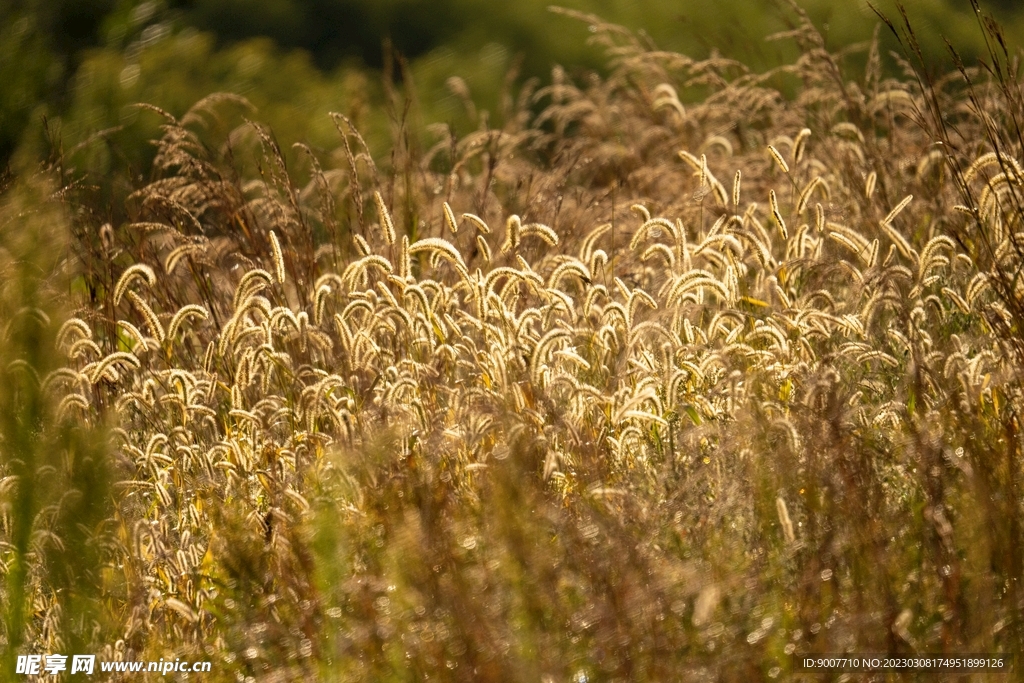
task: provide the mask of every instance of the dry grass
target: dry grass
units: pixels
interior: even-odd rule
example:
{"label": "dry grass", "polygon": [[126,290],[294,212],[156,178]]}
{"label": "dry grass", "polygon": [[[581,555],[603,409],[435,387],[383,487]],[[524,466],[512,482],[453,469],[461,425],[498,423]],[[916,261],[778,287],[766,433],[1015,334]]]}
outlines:
{"label": "dry grass", "polygon": [[[102,226],[80,185],[61,194],[72,227],[77,311],[54,334],[63,367],[40,374],[57,413],[51,422],[116,432],[108,518],[95,526],[98,611],[58,629],[59,585],[27,542],[60,544],[42,508],[17,508],[21,483],[4,484],[3,547],[9,599],[28,606],[23,632],[7,631],[8,642],[45,653],[76,633],[109,657],[213,659],[215,680],[745,680],[793,677],[792,652],[1015,652],[1022,646],[1021,323],[1022,146],[1017,71],[968,69],[932,83],[883,77],[876,43],[868,47],[868,71],[853,78],[807,22],[788,35],[805,49],[801,60],[772,74],[751,74],[741,64],[652,51],[623,30],[585,16],[612,59],[611,77],[576,83],[556,68],[550,85],[507,97],[506,125],[456,139],[439,126],[434,146],[417,150],[396,94],[394,150],[388,160],[372,159],[357,131],[337,116],[343,146],[334,155],[309,152],[307,168],[289,169],[271,133],[254,124],[213,140],[221,97],[204,99],[179,121],[168,114],[152,178],[129,199],[127,224]],[[3,477],[22,476],[8,446],[5,430]],[[798,79],[797,97],[787,100],[771,84]],[[677,94],[697,87],[707,96],[684,107]],[[251,178],[236,170],[252,155],[259,163]]]}

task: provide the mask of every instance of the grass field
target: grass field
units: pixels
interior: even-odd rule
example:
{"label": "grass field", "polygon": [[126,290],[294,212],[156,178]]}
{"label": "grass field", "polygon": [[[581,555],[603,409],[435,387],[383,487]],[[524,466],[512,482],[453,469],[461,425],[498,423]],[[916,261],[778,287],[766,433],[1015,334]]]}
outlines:
{"label": "grass field", "polygon": [[548,83],[506,84],[499,127],[462,99],[471,133],[420,123],[408,84],[383,83],[391,149],[374,154],[349,117],[335,113],[337,149],[283,148],[239,95],[212,94],[178,117],[150,105],[163,123],[151,171],[113,176],[113,196],[56,150],[46,168],[7,176],[0,198],[0,549],[5,677],[24,653],[93,653],[105,660],[210,660],[210,681],[662,681],[843,680],[839,674],[800,674],[796,658],[807,653],[1017,653],[1024,642],[1024,553],[1021,434],[1024,297],[1024,107],[1017,54],[1003,49],[998,26],[978,21],[992,49],[985,61],[938,78],[915,69],[917,38],[898,17],[891,24],[906,50],[890,78],[877,42],[833,54],[807,16],[793,8],[796,61],[765,74],[716,56],[702,60],[650,48],[641,36],[578,14],[608,58],[608,76],[573,76],[557,68]]}

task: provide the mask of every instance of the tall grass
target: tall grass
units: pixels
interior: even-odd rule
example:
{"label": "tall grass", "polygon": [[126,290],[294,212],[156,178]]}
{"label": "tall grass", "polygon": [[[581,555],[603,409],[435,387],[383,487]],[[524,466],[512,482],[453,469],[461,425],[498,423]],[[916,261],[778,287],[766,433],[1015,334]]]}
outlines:
{"label": "tall grass", "polygon": [[[151,178],[129,197],[124,225],[104,224],[82,183],[67,188],[77,311],[58,337],[63,369],[33,361],[52,399],[93,425],[113,420],[124,479],[113,498],[101,593],[120,627],[108,657],[214,659],[214,680],[739,680],[793,678],[796,655],[809,652],[1017,652],[1022,644],[1019,294],[1022,160],[1018,76],[1013,58],[932,81],[884,77],[877,42],[867,46],[867,71],[856,75],[797,11],[798,62],[762,75],[734,62],[653,51],[627,31],[581,14],[610,56],[610,76],[577,82],[556,68],[550,84],[509,94],[507,124],[459,137],[439,125],[431,148],[418,147],[402,92],[390,85],[394,148],[376,160],[345,116],[334,117],[343,144],[331,155],[304,149],[305,165],[290,168],[271,131],[250,123],[225,134],[229,96],[207,97],[179,120],[167,113]],[[42,566],[16,531],[35,513],[7,492],[7,595],[24,605],[25,567]],[[18,630],[44,632],[45,614],[13,611]],[[697,83],[708,89],[706,100],[683,106],[676,93]],[[794,100],[772,88],[780,74],[802,83]],[[5,467],[16,467],[15,442],[5,429]]]}

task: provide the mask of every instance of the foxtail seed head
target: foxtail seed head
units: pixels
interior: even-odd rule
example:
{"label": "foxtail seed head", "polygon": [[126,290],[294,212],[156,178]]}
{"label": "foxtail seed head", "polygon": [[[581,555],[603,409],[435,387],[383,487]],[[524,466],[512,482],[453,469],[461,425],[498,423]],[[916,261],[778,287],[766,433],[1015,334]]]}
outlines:
{"label": "foxtail seed head", "polygon": [[270,231],[269,236],[272,250],[272,254],[274,263],[275,273],[278,283],[284,284],[286,277],[285,264],[281,247],[278,239],[274,231]]}
{"label": "foxtail seed head", "polygon": [[[374,191],[374,197],[378,211],[381,230],[384,240],[387,245],[391,245],[395,243],[396,235],[395,228],[390,214],[379,191]],[[451,208],[448,208],[449,213]]]}
{"label": "foxtail seed head", "polygon": [[789,167],[779,151],[773,145],[768,145],[768,150],[776,163],[784,173],[789,174]]}

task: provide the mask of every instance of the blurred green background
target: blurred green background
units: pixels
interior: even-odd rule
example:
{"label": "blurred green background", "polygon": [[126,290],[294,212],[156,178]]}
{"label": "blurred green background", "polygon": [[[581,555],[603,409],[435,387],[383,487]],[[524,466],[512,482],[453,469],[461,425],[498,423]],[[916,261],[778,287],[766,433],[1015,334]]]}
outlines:
{"label": "blurred green background", "polygon": [[[41,159],[60,143],[72,162],[104,177],[115,169],[144,176],[160,117],[130,105],[141,101],[154,104],[177,116],[210,91],[232,91],[246,96],[259,111],[251,115],[270,125],[284,145],[303,140],[316,149],[335,148],[339,139],[326,112],[339,110],[352,118],[380,153],[389,140],[382,72],[391,61],[395,80],[415,87],[418,105],[413,112],[419,124],[443,123],[462,131],[481,125],[480,111],[488,110],[495,125],[502,86],[514,65],[520,80],[531,77],[549,78],[553,64],[564,64],[572,75],[604,65],[600,49],[587,44],[587,24],[548,11],[549,0],[498,2],[471,0],[1,0],[0,5],[0,167]],[[767,35],[785,28],[794,15],[786,0],[563,0],[560,5],[588,12],[643,33],[655,46],[701,57],[717,52],[761,70],[794,56],[797,50],[786,41],[765,41]],[[942,72],[950,68],[944,37],[970,58],[985,51],[969,0],[905,0],[930,67]],[[833,48],[869,38],[878,22],[867,1],[801,0]],[[1018,0],[983,0],[983,8],[1002,22],[1013,45],[1022,45],[1024,13]],[[890,16],[898,17],[893,0],[877,0],[876,5]],[[458,91],[467,89],[478,109],[468,107]],[[896,42],[883,30],[886,49],[896,49]],[[466,88],[448,80],[459,76]]]}

